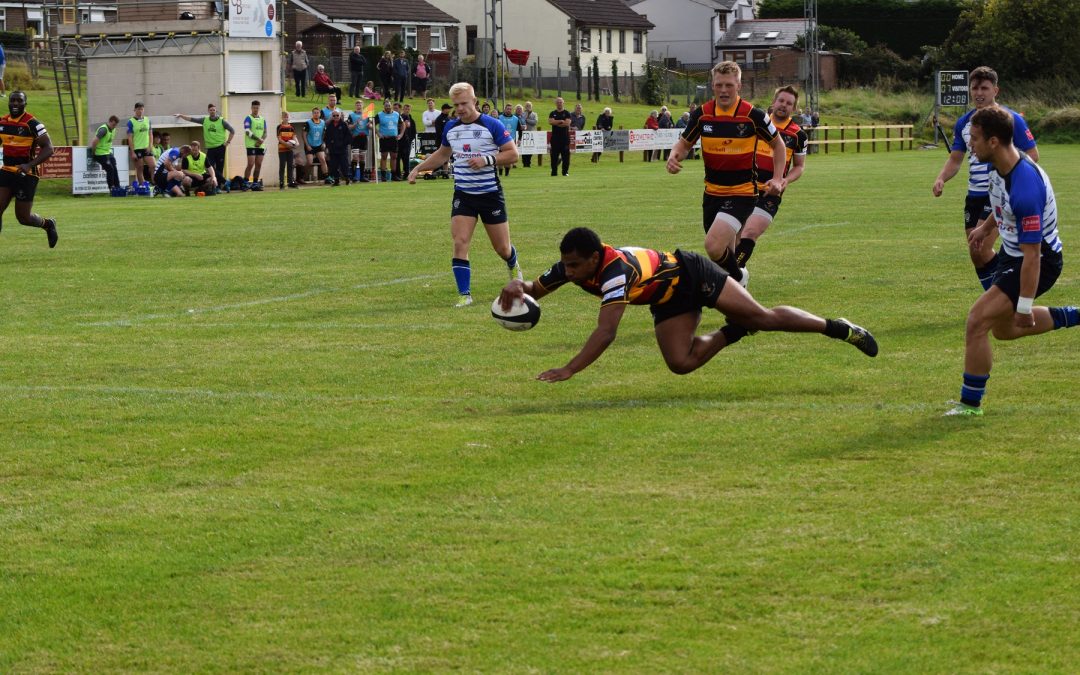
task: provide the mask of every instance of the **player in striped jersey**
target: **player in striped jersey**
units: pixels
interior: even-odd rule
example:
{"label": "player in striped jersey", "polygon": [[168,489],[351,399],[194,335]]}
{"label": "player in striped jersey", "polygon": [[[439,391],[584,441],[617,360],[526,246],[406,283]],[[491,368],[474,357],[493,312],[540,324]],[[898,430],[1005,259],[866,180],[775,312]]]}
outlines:
{"label": "player in striped jersey", "polygon": [[[560,244],[561,258],[535,281],[511,280],[503,290],[499,299],[506,309],[525,292],[535,298],[543,297],[569,282],[602,299],[598,324],[580,351],[565,366],[545,371],[538,376],[540,380],[554,382],[568,379],[594,362],[615,339],[618,326],[628,304],[649,305],[654,319],[654,330],[661,353],[669,369],[676,374],[689,373],[704,365],[721,350],[753,331],[815,332],[851,343],[870,357],[877,356],[877,342],[868,331],[843,319],[823,319],[797,308],[782,306],[769,309],[762,306],[738,283],[728,284],[726,272],[707,258],[694,253],[677,250],[673,253],[634,247],[617,248],[604,244],[596,233],[585,227],[569,230]],[[729,324],[707,335],[694,335],[705,307],[717,309],[729,318]]]}
{"label": "player in striped jersey", "polygon": [[0,220],[14,196],[16,217],[21,224],[45,229],[50,249],[56,246],[58,239],[55,219],[42,217],[32,212],[33,201],[39,179],[37,167],[53,154],[53,147],[45,126],[25,110],[27,98],[23,91],[14,91],[8,99],[9,114],[0,118],[0,139],[3,151],[3,165],[0,169]]}
{"label": "player in striped jersey", "polygon": [[451,230],[454,252],[451,264],[459,295],[457,307],[472,305],[469,246],[478,218],[483,222],[494,250],[506,263],[511,280],[523,278],[516,249],[511,242],[504,195],[496,172],[498,167],[511,166],[518,160],[518,150],[513,138],[500,121],[479,111],[474,90],[470,84],[462,82],[452,86],[449,93],[457,116],[446,124],[439,149],[430,155],[409,173],[408,182],[413,185],[421,172],[437,169],[453,157],[455,187],[451,215]]}
{"label": "player in striped jersey", "polygon": [[1011,340],[1078,325],[1080,318],[1076,307],[1033,307],[1033,300],[1052,288],[1062,270],[1062,243],[1058,235],[1056,200],[1047,174],[1014,145],[1013,117],[1011,111],[995,106],[981,109],[973,115],[970,131],[971,148],[978,160],[991,166],[988,182],[991,214],[968,235],[971,250],[978,252],[992,240],[990,235],[996,227],[1002,241],[992,284],[971,307],[966,324],[964,369],[960,400],[945,415],[982,415],[981,403],[992,365],[990,334],[1000,340]]}
{"label": "player in striped jersey", "polygon": [[[733,251],[736,236],[753,212],[760,194],[779,196],[787,185],[784,177],[786,146],[765,111],[742,99],[739,93],[741,86],[741,70],[735,62],[725,61],[712,68],[712,85],[714,98],[693,112],[686,128],[672,149],[666,167],[669,173],[676,174],[681,171],[681,163],[700,138],[705,169],[705,192],[703,200],[703,224],[706,232],[705,247],[707,254],[735,279],[745,285],[744,270],[738,266]],[[773,165],[772,178],[759,185],[754,167],[756,148],[759,143],[769,143],[772,148]]]}
{"label": "player in striped jersey", "polygon": [[[793,120],[792,115],[797,109],[798,91],[790,85],[775,89],[770,118],[785,146],[785,189],[801,177],[804,170],[808,141],[807,133]],[[754,210],[741,231],[739,243],[735,248],[735,258],[740,267],[745,267],[753,252],[757,240],[769,226],[777,214],[783,196],[759,193]],[[755,161],[758,182],[766,182],[772,178],[773,158],[771,144],[758,143]]]}
{"label": "player in striped jersey", "polygon": [[[973,70],[969,77],[970,94],[975,107],[960,117],[956,122],[950,155],[932,187],[932,192],[936,198],[942,195],[945,183],[957,174],[966,153],[969,161],[969,181],[964,210],[964,228],[967,236],[990,214],[990,205],[988,191],[988,183],[991,166],[987,163],[978,160],[971,145],[970,129],[972,117],[977,111],[996,105],[996,97],[999,92],[997,73],[993,69],[983,66]],[[992,285],[997,259],[993,248],[994,234],[977,252],[969,248],[970,256],[983,289],[987,290]],[[1013,118],[1013,145],[1037,163],[1039,156],[1034,137],[1022,116],[1006,108]]]}

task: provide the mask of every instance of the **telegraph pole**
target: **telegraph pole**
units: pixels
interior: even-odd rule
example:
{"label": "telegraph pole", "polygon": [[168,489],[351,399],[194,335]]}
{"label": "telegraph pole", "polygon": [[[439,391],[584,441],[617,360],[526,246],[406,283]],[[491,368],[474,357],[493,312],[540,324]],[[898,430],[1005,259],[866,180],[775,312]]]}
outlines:
{"label": "telegraph pole", "polygon": [[805,52],[807,64],[807,74],[805,88],[806,102],[812,112],[818,112],[820,81],[820,41],[818,31],[818,0],[804,0],[804,18],[806,22],[805,45]]}

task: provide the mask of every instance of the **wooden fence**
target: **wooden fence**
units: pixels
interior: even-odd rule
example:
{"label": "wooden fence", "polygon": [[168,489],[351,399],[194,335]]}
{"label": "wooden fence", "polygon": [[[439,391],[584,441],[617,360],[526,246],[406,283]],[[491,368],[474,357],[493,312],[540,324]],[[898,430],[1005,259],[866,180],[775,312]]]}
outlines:
{"label": "wooden fence", "polygon": [[872,152],[876,152],[877,144],[884,143],[886,152],[891,150],[892,144],[897,143],[899,150],[908,149],[913,149],[913,133],[914,125],[851,125],[821,126],[810,129],[809,146],[823,146],[826,155],[831,145],[839,145],[840,151],[845,153],[847,145],[854,144],[856,152],[861,152],[862,145],[869,143]]}

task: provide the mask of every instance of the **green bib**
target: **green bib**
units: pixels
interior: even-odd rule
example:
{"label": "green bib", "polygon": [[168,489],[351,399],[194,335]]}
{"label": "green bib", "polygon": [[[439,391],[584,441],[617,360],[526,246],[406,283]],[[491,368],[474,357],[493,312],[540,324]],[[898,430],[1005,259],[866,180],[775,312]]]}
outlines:
{"label": "green bib", "polygon": [[203,120],[204,139],[207,149],[215,148],[224,145],[227,135],[223,124],[224,120],[221,116],[216,120],[211,120],[209,116],[205,116]]}
{"label": "green bib", "polygon": [[94,150],[94,156],[106,156],[111,154],[112,150],[112,145],[115,132],[115,129],[111,129],[106,125],[102,125],[99,129],[99,131],[104,130],[104,135],[98,139],[98,143]]}
{"label": "green bib", "polygon": [[132,130],[130,144],[133,149],[146,149],[150,144],[150,123],[149,118],[145,117],[138,119],[133,117],[128,120]]}
{"label": "green bib", "polygon": [[198,160],[192,155],[187,156],[188,165],[188,170],[197,173],[202,174],[206,174],[206,153],[200,153]]}
{"label": "green bib", "polygon": [[265,118],[259,117],[249,117],[251,124],[250,128],[251,136],[245,135],[245,147],[249,148],[262,147],[256,145],[255,140],[263,137],[266,129],[266,123]]}

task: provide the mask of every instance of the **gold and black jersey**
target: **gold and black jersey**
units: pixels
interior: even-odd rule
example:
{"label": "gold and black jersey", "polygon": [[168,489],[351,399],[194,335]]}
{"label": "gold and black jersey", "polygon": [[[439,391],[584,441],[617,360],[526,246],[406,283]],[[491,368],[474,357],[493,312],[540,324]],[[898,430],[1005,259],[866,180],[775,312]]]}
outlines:
{"label": "gold and black jersey", "polygon": [[[773,118],[773,123],[785,145],[786,150],[784,176],[787,175],[791,167],[793,155],[805,156],[807,152],[808,137],[805,131],[789,117],[783,125]],[[773,176],[773,158],[771,145],[766,143],[759,143],[757,150],[756,165],[758,183],[769,181]]]}
{"label": "gold and black jersey", "polygon": [[[643,305],[655,305],[667,302],[674,294],[680,278],[680,266],[675,254],[650,249],[633,247],[615,248],[603,244],[600,264],[594,277],[585,282],[574,282],[587,292],[601,298],[601,306],[617,303]],[[562,262],[557,262],[534,282],[549,293],[568,282]]]}
{"label": "gold and black jersey", "polygon": [[759,145],[771,142],[777,132],[766,112],[739,97],[730,109],[725,110],[718,107],[715,100],[710,100],[693,113],[681,137],[692,145],[700,139],[705,167],[705,192],[709,195],[724,197],[733,196],[755,197],[759,181],[755,174],[755,154]]}
{"label": "gold and black jersey", "polygon": [[[0,117],[0,139],[3,149],[3,170],[17,173],[20,165],[30,162],[36,154],[34,150],[34,141],[47,133],[44,125],[29,113],[25,112],[20,116],[14,118],[9,115]],[[35,166],[32,174],[37,175],[37,170]]]}

